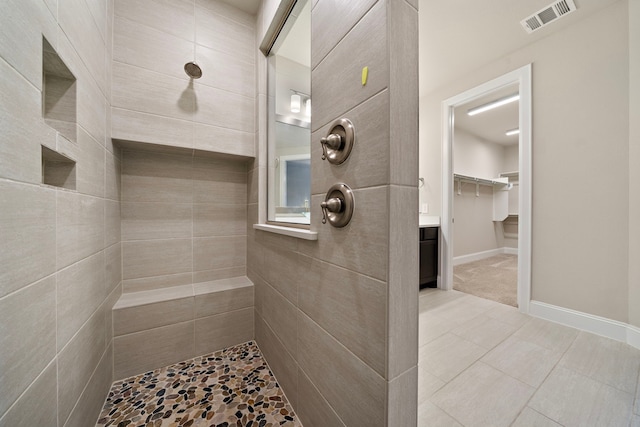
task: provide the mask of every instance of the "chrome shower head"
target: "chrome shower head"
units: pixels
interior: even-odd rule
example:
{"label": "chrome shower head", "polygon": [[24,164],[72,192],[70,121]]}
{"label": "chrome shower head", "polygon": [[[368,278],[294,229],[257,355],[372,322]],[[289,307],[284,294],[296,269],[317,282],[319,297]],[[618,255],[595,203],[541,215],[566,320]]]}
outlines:
{"label": "chrome shower head", "polygon": [[200,67],[194,62],[189,62],[184,65],[185,74],[186,73],[190,78],[197,79],[201,77],[202,77],[202,71]]}

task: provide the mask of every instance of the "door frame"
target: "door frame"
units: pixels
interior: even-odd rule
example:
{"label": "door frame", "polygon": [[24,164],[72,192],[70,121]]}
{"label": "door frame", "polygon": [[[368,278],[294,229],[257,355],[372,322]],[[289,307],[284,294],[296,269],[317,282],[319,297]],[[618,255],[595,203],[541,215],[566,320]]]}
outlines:
{"label": "door frame", "polygon": [[532,154],[531,141],[532,131],[531,120],[532,108],[531,73],[532,65],[528,64],[522,67],[461,93],[442,102],[442,182],[441,259],[441,279],[439,287],[450,291],[453,287],[453,191],[454,187],[453,174],[454,109],[458,106],[474,100],[488,93],[509,85],[518,84],[520,96],[519,105],[519,186],[518,249],[518,274],[517,297],[519,312],[528,313],[531,296],[531,228],[532,206]]}

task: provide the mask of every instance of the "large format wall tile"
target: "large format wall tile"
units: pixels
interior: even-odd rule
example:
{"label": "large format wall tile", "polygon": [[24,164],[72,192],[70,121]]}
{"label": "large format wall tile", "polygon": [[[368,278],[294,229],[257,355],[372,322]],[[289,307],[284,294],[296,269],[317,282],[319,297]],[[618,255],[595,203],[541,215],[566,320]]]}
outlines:
{"label": "large format wall tile", "polygon": [[196,24],[197,44],[207,47],[217,49],[230,54],[240,56],[248,61],[255,62],[255,35],[254,28],[229,19],[206,8],[196,7]]}
{"label": "large format wall tile", "polygon": [[104,314],[100,311],[96,311],[69,343],[59,354],[58,363],[58,387],[59,409],[59,419],[66,421],[68,417],[104,353],[105,345],[105,339]]}
{"label": "large format wall tile", "polygon": [[57,253],[57,268],[63,268],[103,249],[105,238],[104,200],[99,198],[66,191],[57,191],[57,201],[56,205],[57,219],[56,235]]}
{"label": "large format wall tile", "polygon": [[193,239],[193,267],[194,271],[199,271],[242,266],[246,265],[246,236],[222,236],[220,237],[206,237]]}
{"label": "large format wall tile", "polygon": [[123,17],[134,21],[174,35],[187,40],[194,40],[194,8],[193,1],[185,0],[179,0],[168,2],[164,1],[160,2],[153,0],[115,0],[115,5],[114,12],[116,17]]}
{"label": "large format wall tile", "polygon": [[114,379],[120,379],[188,359],[195,356],[194,348],[194,321],[181,323],[135,333],[114,338]]}
{"label": "large format wall tile", "polygon": [[199,283],[194,283],[195,303],[195,318],[215,315],[230,311],[253,307],[254,303],[254,286],[248,281],[246,277],[237,277],[235,278],[224,279],[211,282]]}
{"label": "large format wall tile", "polygon": [[386,384],[385,380],[364,363],[356,357],[304,314],[300,313],[298,320],[299,331],[298,336],[298,362],[301,368],[337,413],[346,425],[384,426],[386,390]]}
{"label": "large format wall tile", "polygon": [[195,104],[194,109],[193,120],[199,123],[218,126],[231,129],[252,133],[255,131],[254,120],[254,98],[207,86],[196,82],[193,86],[191,93]]}
{"label": "large format wall tile", "polygon": [[82,129],[78,128],[77,134],[78,140],[79,152],[76,165],[76,188],[78,192],[99,197],[104,197],[105,191],[105,156],[106,151],[104,147]]}
{"label": "large format wall tile", "polygon": [[55,213],[56,209],[55,190],[0,180],[0,232],[2,243],[0,250],[0,265],[13,267],[0,269],[0,297],[16,290],[54,272],[56,267],[56,244]]}
{"label": "large format wall tile", "polygon": [[193,206],[193,233],[194,237],[225,236],[240,235],[246,235],[247,209],[246,205],[201,204],[197,204]]}
{"label": "large format wall tile", "polygon": [[55,325],[56,321],[55,300],[55,276],[50,276],[41,281],[4,298],[0,299],[0,347],[2,354],[0,361],[0,414],[4,413],[56,355],[56,342]]}
{"label": "large format wall tile", "polygon": [[195,319],[195,354],[200,355],[212,352],[247,341],[252,340],[254,336],[254,309],[251,307],[212,316]]}
{"label": "large format wall tile", "polygon": [[[382,29],[386,28],[386,1],[379,1],[331,52],[312,72],[312,92],[314,96],[314,119],[312,125],[312,131],[317,129],[384,89],[389,84],[389,66],[387,54],[387,41],[386,32]],[[361,87],[361,71],[364,66],[368,66],[368,81],[365,87]],[[315,8],[312,12],[312,20],[315,20]],[[380,29],[379,31],[372,30],[373,28]]]}
{"label": "large format wall tile", "polygon": [[125,140],[180,147],[193,148],[193,122],[151,114],[113,107],[112,110],[112,138],[121,140]]}
{"label": "large format wall tile", "polygon": [[387,306],[387,283],[311,258],[308,263],[309,267],[305,272],[304,279],[299,285],[298,296],[298,305],[301,310],[381,375],[385,375],[386,314]]}
{"label": "large format wall tile", "polygon": [[269,285],[265,285],[261,297],[261,304],[266,307],[270,307],[270,310],[262,310],[262,318],[269,326],[291,356],[297,358],[297,337],[298,333],[297,322],[297,309],[292,303]]}
{"label": "large format wall tile", "polygon": [[136,203],[124,202],[121,207],[122,229],[122,241],[135,240],[179,238],[191,238],[193,225],[192,220],[192,204],[162,203]]}
{"label": "large format wall tile", "polygon": [[[0,417],[0,426],[5,427],[53,426],[57,426],[57,400],[50,397],[55,396],[57,392],[57,373],[55,361],[52,361],[47,367],[10,409],[7,413]],[[38,410],[34,412],[33,403],[38,402]],[[9,396],[3,395],[3,399]]]}
{"label": "large format wall tile", "polygon": [[208,125],[200,123],[193,123],[193,148],[197,150],[212,151],[250,157],[255,156],[254,141],[255,138],[254,133],[231,129],[224,127]]}
{"label": "large format wall tile", "polygon": [[71,338],[98,308],[107,296],[105,282],[105,259],[104,252],[102,251],[56,273],[57,275],[57,309],[58,349],[62,349]]}
{"label": "large format wall tile", "polygon": [[213,49],[198,45],[196,48],[196,56],[199,64],[203,70],[203,74],[198,83],[253,98],[255,97],[255,64],[245,58],[240,58],[235,55],[221,52],[218,47]]}
{"label": "large format wall tile", "polygon": [[119,62],[131,65],[175,77],[185,81],[189,79],[182,68],[185,63],[193,60],[194,52],[194,47],[192,42],[168,33],[166,28],[160,30],[123,17],[116,17],[114,21],[114,43],[113,60]]}
{"label": "large format wall tile", "polygon": [[119,336],[154,328],[174,324],[191,320],[194,318],[194,297],[183,298],[143,305],[139,305],[121,308],[114,310],[113,317],[113,322],[114,336]]}
{"label": "large format wall tile", "polygon": [[161,240],[132,241],[122,242],[123,262],[123,279],[131,279],[188,272],[192,269],[192,239],[163,239]]}
{"label": "large format wall tile", "polygon": [[346,427],[324,398],[302,370],[298,370],[298,404],[296,412],[304,426],[311,427]]}

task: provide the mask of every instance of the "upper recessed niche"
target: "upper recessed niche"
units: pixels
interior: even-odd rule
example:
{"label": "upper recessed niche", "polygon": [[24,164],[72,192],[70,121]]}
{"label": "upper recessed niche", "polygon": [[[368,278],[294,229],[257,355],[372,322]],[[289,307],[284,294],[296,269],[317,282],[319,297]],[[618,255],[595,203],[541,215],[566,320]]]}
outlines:
{"label": "upper recessed niche", "polygon": [[43,36],[43,114],[45,122],[70,141],[76,142],[76,78],[71,72],[48,41]]}

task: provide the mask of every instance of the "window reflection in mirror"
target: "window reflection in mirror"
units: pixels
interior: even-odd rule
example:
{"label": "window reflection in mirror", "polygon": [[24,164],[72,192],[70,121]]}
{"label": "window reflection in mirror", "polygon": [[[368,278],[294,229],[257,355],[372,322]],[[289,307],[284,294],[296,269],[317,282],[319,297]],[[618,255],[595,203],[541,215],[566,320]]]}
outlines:
{"label": "window reflection in mirror", "polygon": [[311,99],[310,95],[311,83],[310,56],[310,0],[302,1],[298,0],[292,10],[269,55],[268,84],[269,128],[268,150],[268,220],[281,223],[310,224],[310,179]]}

